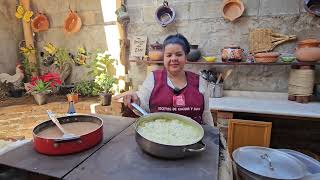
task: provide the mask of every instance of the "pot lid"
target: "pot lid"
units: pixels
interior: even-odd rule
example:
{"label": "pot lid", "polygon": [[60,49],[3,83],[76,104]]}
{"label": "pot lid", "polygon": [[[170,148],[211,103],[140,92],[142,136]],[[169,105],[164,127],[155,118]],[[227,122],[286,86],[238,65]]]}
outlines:
{"label": "pot lid", "polygon": [[306,167],[299,160],[288,154],[274,149],[262,147],[254,146],[244,146],[246,147],[241,147],[235,150],[232,155],[234,160],[238,165],[247,170],[255,174],[266,177],[271,178],[286,180],[293,179],[299,179],[305,176],[307,173]]}

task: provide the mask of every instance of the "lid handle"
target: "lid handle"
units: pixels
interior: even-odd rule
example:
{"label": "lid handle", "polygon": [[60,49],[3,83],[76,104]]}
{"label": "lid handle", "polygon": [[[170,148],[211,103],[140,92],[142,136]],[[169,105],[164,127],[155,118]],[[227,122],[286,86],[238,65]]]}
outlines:
{"label": "lid handle", "polygon": [[273,171],[274,169],[273,165],[272,167],[272,162],[270,156],[268,154],[264,154],[260,156],[261,158],[267,160],[269,163],[269,169]]}

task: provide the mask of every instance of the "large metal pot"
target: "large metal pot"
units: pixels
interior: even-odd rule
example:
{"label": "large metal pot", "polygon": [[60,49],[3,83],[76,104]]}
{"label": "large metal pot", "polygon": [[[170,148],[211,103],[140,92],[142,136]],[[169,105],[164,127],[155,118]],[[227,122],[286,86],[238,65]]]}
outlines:
{"label": "large metal pot", "polygon": [[103,121],[99,118],[94,116],[86,115],[74,115],[70,116],[66,116],[57,118],[62,125],[66,123],[79,122],[91,122],[99,124],[97,128],[91,132],[82,135],[76,138],[68,139],[46,138],[39,136],[39,133],[45,129],[49,128],[56,125],[50,120],[46,121],[36,126],[33,130],[33,140],[34,148],[39,152],[43,154],[52,155],[61,155],[74,153],[78,152],[83,151],[92,147],[99,143],[103,137]]}
{"label": "large metal pot", "polygon": [[[147,153],[154,156],[167,159],[176,159],[181,158],[192,155],[201,153],[206,150],[206,145],[201,141],[204,135],[204,131],[201,125],[192,119],[188,117],[177,114],[171,113],[162,112],[152,113],[148,114],[138,106],[136,104],[132,103],[135,109],[139,109],[137,110],[144,115],[135,121],[135,138],[137,143],[142,150]],[[162,144],[149,140],[141,135],[138,131],[139,126],[143,123],[156,120],[157,119],[176,119],[182,121],[191,125],[199,130],[200,134],[196,139],[193,139],[193,142],[189,144],[179,145],[168,145]]]}
{"label": "large metal pot", "polygon": [[247,146],[236,149],[232,154],[233,158],[237,166],[238,172],[241,177],[246,180],[301,180],[311,174],[307,170],[306,166],[300,161],[294,157],[284,152],[277,150],[269,148],[253,146]]}

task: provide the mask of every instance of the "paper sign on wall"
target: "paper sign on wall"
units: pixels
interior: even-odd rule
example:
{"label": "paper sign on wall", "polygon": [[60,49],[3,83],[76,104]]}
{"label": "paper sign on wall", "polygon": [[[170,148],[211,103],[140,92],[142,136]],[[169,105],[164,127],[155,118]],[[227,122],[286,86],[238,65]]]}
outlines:
{"label": "paper sign on wall", "polygon": [[131,52],[131,56],[140,57],[144,57],[145,53],[146,53],[147,37],[145,36],[134,36],[132,40],[133,41],[130,52]]}

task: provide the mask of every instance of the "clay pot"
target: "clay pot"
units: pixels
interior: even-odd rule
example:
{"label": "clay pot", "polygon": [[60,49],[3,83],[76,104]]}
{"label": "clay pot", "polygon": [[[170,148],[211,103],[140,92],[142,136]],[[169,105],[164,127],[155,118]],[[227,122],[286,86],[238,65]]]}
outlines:
{"label": "clay pot", "polygon": [[256,62],[261,63],[272,63],[277,61],[280,54],[277,52],[268,52],[264,53],[258,53],[254,55],[255,59]]}
{"label": "clay pot", "polygon": [[243,57],[243,52],[244,50],[239,47],[241,46],[232,45],[230,46],[224,47],[221,51],[221,57],[223,62],[229,62],[227,61],[236,62],[241,62]]}
{"label": "clay pot", "polygon": [[320,47],[311,47],[309,48],[297,48],[295,52],[295,55],[299,61],[306,62],[312,62],[320,60]]}
{"label": "clay pot", "polygon": [[320,41],[315,39],[305,39],[307,40],[299,41],[295,50],[295,55],[299,61],[306,62],[311,62],[320,60]]}
{"label": "clay pot", "polygon": [[149,54],[148,52],[149,60],[156,61],[162,61],[163,59],[163,48],[162,43],[161,45],[158,41],[155,43],[150,45]]}
{"label": "clay pot", "polygon": [[233,21],[238,18],[243,14],[245,8],[243,2],[240,0],[224,0],[222,8],[223,17],[228,20]]}
{"label": "clay pot", "polygon": [[315,47],[319,47],[320,43],[320,41],[316,39],[307,39],[305,40],[300,41],[297,43],[297,47],[300,48],[304,48]]}
{"label": "clay pot", "polygon": [[122,4],[120,8],[116,10],[115,14],[117,15],[117,21],[122,24],[126,24],[130,22],[130,18],[128,13],[126,9],[126,6]]}
{"label": "clay pot", "polygon": [[187,60],[190,61],[194,61],[192,62],[197,61],[201,58],[201,53],[199,49],[198,50],[198,45],[190,45],[190,51],[187,56]]}
{"label": "clay pot", "polygon": [[49,22],[47,18],[43,13],[40,13],[35,16],[35,17],[32,21],[31,26],[34,32],[40,32],[47,31],[49,27]]}
{"label": "clay pot", "polygon": [[67,98],[68,102],[72,102],[71,101],[74,103],[78,103],[79,99],[79,98],[77,93],[72,93],[74,94],[67,94]]}
{"label": "clay pot", "polygon": [[77,14],[75,11],[70,10],[64,22],[64,32],[67,33],[72,33],[79,32],[82,25],[82,23],[81,19]]}

